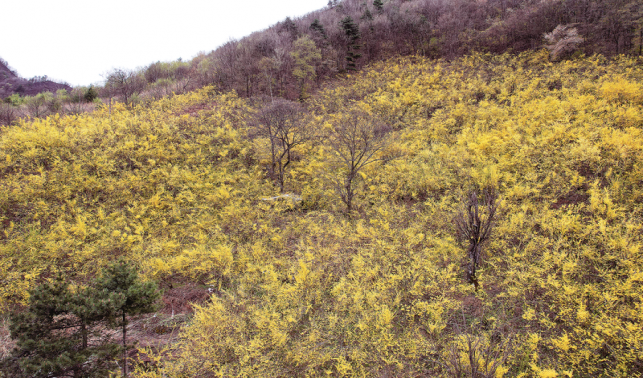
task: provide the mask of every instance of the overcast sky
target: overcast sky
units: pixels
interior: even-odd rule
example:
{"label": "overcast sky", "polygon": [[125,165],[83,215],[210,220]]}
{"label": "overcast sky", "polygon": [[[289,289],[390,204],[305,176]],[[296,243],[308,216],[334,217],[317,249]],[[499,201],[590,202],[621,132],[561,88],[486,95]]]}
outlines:
{"label": "overcast sky", "polygon": [[113,68],[135,68],[145,66],[157,61],[188,60],[201,51],[209,52],[232,38],[238,39],[255,31],[261,30],[289,16],[293,18],[323,8],[328,0],[183,0],[179,1],[147,0],[14,0],[3,2],[1,7],[0,34],[0,55],[21,76],[27,78],[46,75],[54,80],[67,82],[73,86],[103,82],[103,73]]}

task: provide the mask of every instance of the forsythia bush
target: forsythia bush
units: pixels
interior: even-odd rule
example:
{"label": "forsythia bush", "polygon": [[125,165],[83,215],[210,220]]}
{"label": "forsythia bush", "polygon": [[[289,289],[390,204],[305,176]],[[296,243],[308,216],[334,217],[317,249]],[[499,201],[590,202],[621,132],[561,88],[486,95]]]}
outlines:
{"label": "forsythia bush", "polygon": [[[1,167],[0,198],[2,233],[0,237],[0,307],[25,300],[26,291],[40,276],[50,276],[53,271],[64,269],[82,277],[91,275],[118,256],[126,256],[141,265],[150,277],[180,273],[186,277],[202,279],[203,261],[197,263],[185,261],[196,256],[210,263],[219,262],[222,276],[227,274],[231,263],[230,248],[225,252],[226,237],[219,220],[225,212],[243,213],[242,206],[266,191],[259,170],[250,163],[252,154],[250,144],[242,138],[243,123],[238,115],[246,112],[244,103],[234,95],[216,95],[205,89],[195,93],[161,100],[148,107],[103,109],[93,114],[68,117],[51,117],[4,130],[0,140]],[[242,199],[233,204],[230,197]]]}
{"label": "forsythia bush", "polygon": [[[261,200],[277,194],[278,188],[266,178],[266,146],[251,138],[253,107],[232,94],[214,94],[208,89],[131,109],[103,109],[91,115],[45,119],[7,129],[0,136],[0,225],[0,305],[7,306],[24,301],[27,289],[57,270],[71,271],[79,282],[119,255],[138,263],[148,278],[197,282],[215,288],[211,302],[198,308],[190,325],[184,328],[179,342],[162,350],[145,351],[156,363],[135,373],[141,377],[439,376],[450,377],[638,377],[643,370],[643,205],[643,109],[641,61],[624,57],[610,60],[597,56],[551,64],[546,52],[519,55],[474,55],[450,62],[411,57],[385,62],[329,86],[309,100],[310,121],[317,135],[296,151],[285,188],[304,197],[302,204]],[[343,178],[344,169],[327,138],[344,113],[354,109],[382,120],[391,128],[389,142],[356,179],[356,211],[346,215],[334,185]],[[477,291],[464,279],[465,245],[458,242],[452,221],[472,189],[492,187],[501,195],[500,211],[489,243],[484,246]]]}

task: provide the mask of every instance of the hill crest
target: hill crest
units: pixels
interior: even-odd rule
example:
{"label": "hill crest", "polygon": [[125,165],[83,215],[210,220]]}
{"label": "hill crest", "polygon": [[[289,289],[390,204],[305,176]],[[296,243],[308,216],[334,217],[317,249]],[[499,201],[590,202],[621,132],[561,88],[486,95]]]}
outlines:
{"label": "hill crest", "polygon": [[4,98],[16,94],[23,96],[33,96],[39,93],[46,92],[51,92],[53,93],[60,89],[71,90],[71,86],[65,83],[60,83],[50,80],[47,76],[37,77],[26,79],[19,76],[15,70],[11,69],[7,61],[1,58],[0,59],[0,98]]}

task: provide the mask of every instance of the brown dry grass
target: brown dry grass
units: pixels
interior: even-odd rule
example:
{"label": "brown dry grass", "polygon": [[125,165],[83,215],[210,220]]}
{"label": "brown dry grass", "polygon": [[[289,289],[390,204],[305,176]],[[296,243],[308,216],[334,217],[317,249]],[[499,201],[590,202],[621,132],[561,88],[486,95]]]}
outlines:
{"label": "brown dry grass", "polygon": [[0,319],[0,359],[1,359],[9,355],[15,344],[10,337],[9,326],[9,319],[6,317]]}

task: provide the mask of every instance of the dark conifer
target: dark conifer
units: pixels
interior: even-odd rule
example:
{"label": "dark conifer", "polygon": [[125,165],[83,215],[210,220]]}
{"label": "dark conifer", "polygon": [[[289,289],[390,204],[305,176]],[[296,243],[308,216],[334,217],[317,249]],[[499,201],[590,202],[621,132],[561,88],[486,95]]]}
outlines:
{"label": "dark conifer", "polygon": [[360,19],[364,20],[371,21],[373,20],[373,16],[369,9],[367,7]]}
{"label": "dark conifer", "polygon": [[84,96],[83,97],[86,102],[93,102],[97,97],[98,99],[98,93],[94,86],[92,85],[90,85],[90,86],[84,94]]}
{"label": "dark conifer", "polygon": [[356,25],[351,16],[347,16],[341,20],[341,26],[344,31],[347,42],[347,56],[346,54],[347,68],[349,70],[356,70],[356,61],[362,56],[358,52],[361,47],[357,42],[360,37],[359,28],[357,24]]}
{"label": "dark conifer", "polygon": [[383,9],[383,4],[382,0],[374,0],[373,3],[373,4],[377,11],[381,13]]}
{"label": "dark conifer", "polygon": [[290,35],[292,41],[296,40],[298,36],[298,30],[297,26],[293,20],[289,17],[287,17],[283,22],[281,28],[285,31]]}
{"label": "dark conifer", "polygon": [[318,33],[325,39],[327,39],[327,35],[325,29],[318,19],[316,19],[311,23],[310,28],[311,30]]}
{"label": "dark conifer", "polygon": [[96,280],[96,288],[101,294],[100,296],[105,297],[106,295],[120,297],[118,304],[114,309],[117,315],[114,324],[122,329],[123,365],[123,375],[127,377],[127,366],[126,355],[128,347],[126,342],[127,334],[127,315],[134,315],[152,312],[156,309],[156,303],[159,299],[160,295],[155,284],[151,282],[141,282],[136,271],[136,268],[126,261],[122,259],[107,267],[101,277]]}
{"label": "dark conifer", "polygon": [[68,284],[59,277],[52,283],[44,283],[31,291],[29,306],[25,312],[12,314],[10,328],[11,336],[16,342],[16,346],[11,355],[3,360],[1,368],[5,375],[13,377],[104,377],[115,368],[114,360],[120,350],[117,344],[110,343],[108,338],[102,337],[90,344],[89,337],[97,335],[96,327],[100,322],[109,317],[112,305],[90,293],[90,289],[71,291]]}

